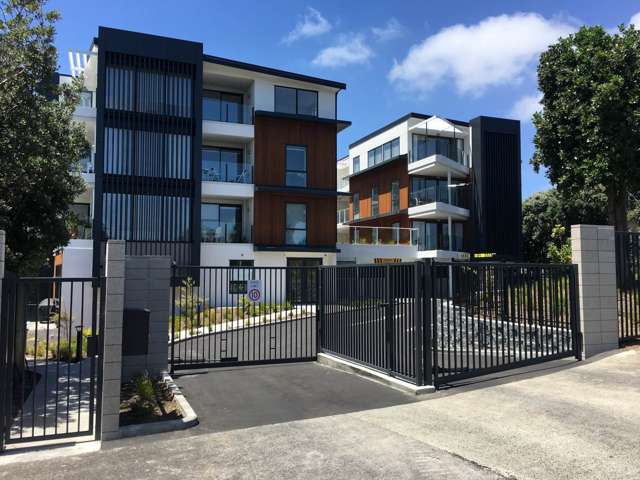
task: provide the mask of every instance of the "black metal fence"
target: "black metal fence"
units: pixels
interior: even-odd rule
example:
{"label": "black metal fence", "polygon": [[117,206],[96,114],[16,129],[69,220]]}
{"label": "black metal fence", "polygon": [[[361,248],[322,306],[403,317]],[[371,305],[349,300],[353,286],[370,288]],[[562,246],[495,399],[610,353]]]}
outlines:
{"label": "black metal fence", "polygon": [[101,366],[97,360],[100,348],[98,337],[102,317],[102,280],[95,278],[19,278],[9,274],[3,281],[1,326],[0,331],[0,405],[3,443],[7,444],[89,435],[94,434],[100,406],[99,398]]}
{"label": "black metal fence", "polygon": [[640,338],[640,233],[624,232],[616,232],[616,275],[618,310],[619,326],[619,340],[624,341]]}
{"label": "black metal fence", "polygon": [[457,262],[449,263],[416,262],[411,263],[379,265],[328,266],[320,268],[320,335],[322,351],[343,357],[420,385],[434,383],[438,385],[457,380],[535,363],[580,355],[580,341],[576,289],[576,273],[574,265],[546,265]]}
{"label": "black metal fence", "polygon": [[172,304],[170,350],[170,362],[173,370],[196,368],[312,360],[316,359],[317,267],[209,267],[175,266],[173,272],[171,299]]}

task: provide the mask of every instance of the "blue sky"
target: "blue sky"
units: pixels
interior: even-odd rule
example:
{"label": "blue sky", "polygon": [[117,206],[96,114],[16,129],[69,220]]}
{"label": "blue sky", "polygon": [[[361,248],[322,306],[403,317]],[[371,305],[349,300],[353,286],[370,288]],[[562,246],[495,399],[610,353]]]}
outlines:
{"label": "blue sky", "polygon": [[67,51],[87,48],[99,25],[109,26],[203,42],[206,53],[345,82],[348,87],[339,97],[339,117],[353,122],[352,126],[338,135],[338,154],[343,155],[352,141],[410,111],[433,114],[464,120],[480,115],[503,116],[522,119],[522,166],[523,198],[550,186],[543,174],[535,174],[529,164],[533,151],[533,129],[528,119],[537,106],[535,67],[539,53],[560,35],[565,35],[583,24],[599,24],[609,28],[634,20],[640,25],[640,2],[620,0],[614,2],[541,0],[533,1],[476,1],[458,0],[454,2],[416,1],[332,1],[312,2],[278,1],[124,1],[92,2],[68,0],[50,2],[49,6],[62,12],[56,42],[60,57],[60,70],[68,73]]}

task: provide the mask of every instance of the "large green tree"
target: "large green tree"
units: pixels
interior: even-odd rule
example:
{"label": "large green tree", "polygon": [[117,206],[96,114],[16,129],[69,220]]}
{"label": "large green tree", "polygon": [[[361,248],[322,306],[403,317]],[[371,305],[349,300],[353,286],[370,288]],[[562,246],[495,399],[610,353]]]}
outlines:
{"label": "large green tree", "polygon": [[602,188],[606,194],[608,221],[619,230],[627,230],[627,209],[629,193],[640,191],[640,33],[632,26],[619,28],[618,33],[610,34],[601,27],[581,27],[578,32],[560,40],[541,55],[538,71],[538,84],[542,95],[542,110],[534,115],[533,122],[537,130],[534,140],[536,149],[532,162],[536,171],[545,166],[548,178],[565,197],[569,198],[582,192]]}
{"label": "large green tree", "polygon": [[7,234],[7,262],[9,268],[20,273],[34,272],[49,258],[55,248],[66,244],[69,239],[68,225],[73,219],[67,207],[83,189],[82,179],[75,173],[79,167],[79,159],[86,154],[89,146],[85,139],[83,127],[71,120],[80,87],[77,83],[61,87],[56,83],[57,53],[54,45],[55,23],[60,16],[56,11],[45,11],[44,0],[2,0],[0,24],[0,226]]}
{"label": "large green tree", "polygon": [[606,222],[607,216],[607,199],[601,187],[590,191],[584,191],[572,196],[564,197],[556,189],[552,189],[534,194],[523,202],[523,252],[526,259],[532,262],[549,262],[549,251],[552,244],[560,245],[564,243],[570,234],[570,225],[575,224],[602,224]]}

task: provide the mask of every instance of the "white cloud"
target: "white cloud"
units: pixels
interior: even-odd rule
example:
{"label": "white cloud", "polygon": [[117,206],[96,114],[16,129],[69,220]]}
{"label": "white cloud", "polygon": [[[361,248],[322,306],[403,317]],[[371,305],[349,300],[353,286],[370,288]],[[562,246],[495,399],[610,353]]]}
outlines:
{"label": "white cloud", "polygon": [[530,95],[526,95],[517,100],[510,111],[510,117],[518,119],[523,122],[530,122],[534,113],[542,109],[540,102],[542,98],[542,94],[540,93]]}
{"label": "white cloud", "polygon": [[391,17],[383,27],[372,27],[371,31],[375,38],[379,41],[387,41],[392,40],[403,35],[405,29],[403,25],[395,18]]}
{"label": "white cloud", "polygon": [[547,19],[536,13],[518,13],[511,15],[504,15],[489,17],[474,25],[455,25],[445,28],[425,39],[422,43],[412,46],[407,55],[400,63],[396,63],[389,73],[389,80],[412,90],[425,93],[444,81],[452,80],[459,92],[480,95],[489,87],[519,83],[537,59],[540,53],[559,38],[577,30],[574,26],[558,19]]}
{"label": "white cloud", "polygon": [[367,62],[373,55],[373,51],[365,42],[364,36],[361,34],[340,35],[337,43],[320,51],[313,61],[314,65],[326,67],[336,67],[354,64],[362,64]]}
{"label": "white cloud", "polygon": [[332,29],[331,23],[326,19],[322,15],[319,11],[311,7],[307,7],[307,11],[298,22],[293,30],[286,35],[282,40],[282,43],[289,44],[299,39],[312,37],[321,35],[328,32]]}
{"label": "white cloud", "polygon": [[634,24],[636,29],[640,29],[640,12],[639,12],[634,15],[633,15],[629,21],[629,24]]}

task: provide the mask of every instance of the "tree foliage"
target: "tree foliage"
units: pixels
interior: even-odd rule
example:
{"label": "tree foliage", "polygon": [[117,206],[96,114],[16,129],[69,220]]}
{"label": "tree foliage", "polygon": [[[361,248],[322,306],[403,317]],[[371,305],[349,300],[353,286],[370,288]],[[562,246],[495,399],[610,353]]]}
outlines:
{"label": "tree foliage", "polygon": [[[556,189],[552,189],[532,195],[523,202],[523,252],[526,259],[532,262],[544,262],[549,261],[549,250],[551,243],[559,247],[565,243],[570,233],[570,225],[575,224],[602,224],[606,222],[607,214],[607,200],[602,188],[591,191],[583,191],[573,196],[565,197],[559,193]],[[557,227],[564,228],[560,233]],[[554,239],[554,228],[556,230]]]}
{"label": "tree foliage", "polygon": [[55,33],[54,25],[60,16],[54,11],[45,11],[43,0],[3,0],[0,5],[0,120],[0,228],[7,233],[7,262],[10,269],[23,273],[36,271],[51,255],[54,249],[67,243],[69,239],[68,224],[73,218],[67,207],[83,189],[82,179],[75,173],[79,167],[79,159],[87,153],[89,146],[85,139],[83,127],[71,120],[78,99],[79,83],[60,87],[56,82],[57,52],[53,42]]}
{"label": "tree foliage", "polygon": [[534,115],[533,122],[537,130],[534,140],[536,149],[532,162],[536,172],[543,166],[551,182],[566,197],[602,188],[606,194],[608,221],[619,230],[627,230],[626,214],[628,194],[640,190],[640,33],[632,26],[619,28],[619,33],[611,34],[599,26],[581,28],[578,32],[560,40],[541,55],[538,71],[538,84],[543,96],[541,102],[543,109]]}

